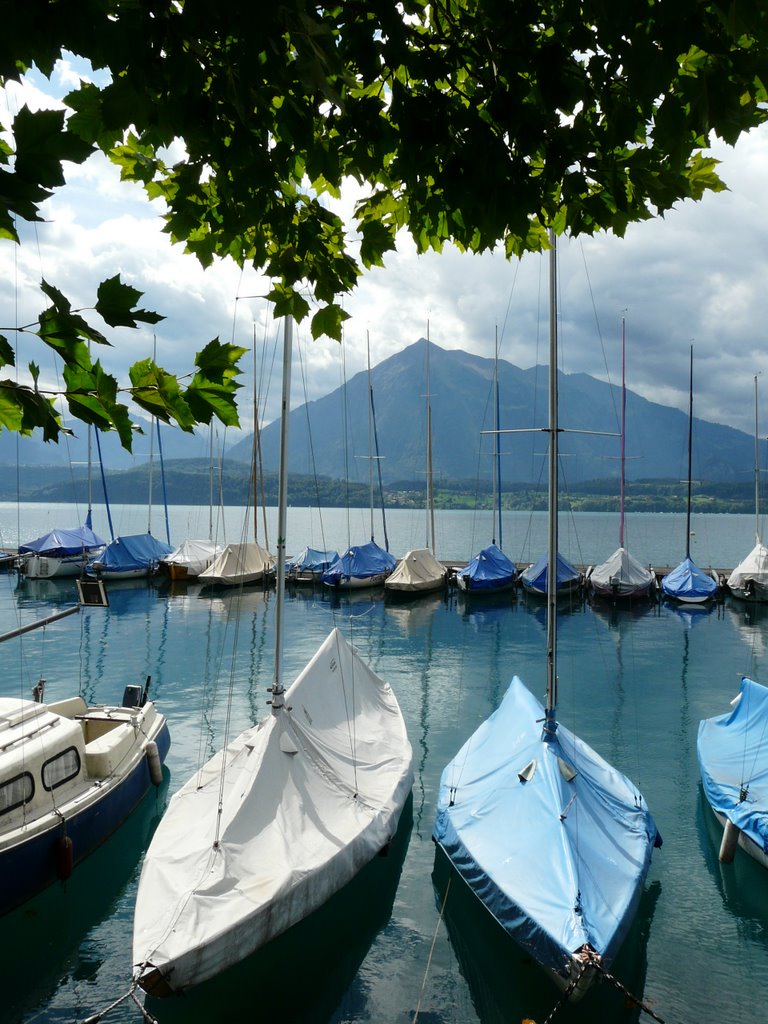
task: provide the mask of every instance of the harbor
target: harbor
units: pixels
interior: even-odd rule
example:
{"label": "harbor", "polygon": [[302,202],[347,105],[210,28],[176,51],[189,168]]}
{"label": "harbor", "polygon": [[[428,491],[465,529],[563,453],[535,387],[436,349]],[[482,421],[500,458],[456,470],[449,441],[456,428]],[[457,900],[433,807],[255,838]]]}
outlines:
{"label": "harbor", "polygon": [[[162,1023],[203,1024],[221,1014],[247,1017],[258,994],[260,1013],[289,1022],[442,1021],[495,1024],[527,1018],[542,1023],[557,1004],[558,994],[541,972],[486,917],[440,863],[431,838],[440,771],[475,727],[496,707],[515,673],[537,695],[543,691],[544,607],[526,596],[474,599],[452,590],[397,604],[386,600],[383,588],[343,595],[318,587],[289,593],[285,608],[292,642],[285,655],[288,679],[336,624],[398,695],[414,751],[415,782],[411,804],[390,857],[377,859],[321,912],[223,976],[174,1000],[147,999],[147,1009]],[[701,792],[694,740],[700,719],[726,711],[742,674],[768,679],[767,609],[728,598],[704,608],[684,609],[656,600],[621,607],[576,596],[559,607],[561,720],[640,784],[665,841],[655,856],[635,923],[612,973],[665,1022],[739,1020],[768,985],[768,877],[738,850],[733,865],[718,864],[719,830]],[[252,586],[237,593],[154,579],[110,584],[108,609],[90,608],[53,626],[6,644],[3,695],[26,694],[42,672],[51,698],[79,684],[88,698],[116,699],[127,685],[152,677],[152,697],[167,718],[171,735],[166,781],[130,821],[70,877],[0,921],[7,950],[1,972],[9,1023],[81,1021],[124,994],[130,980],[133,909],[142,855],[168,798],[224,739],[227,693],[231,693],[231,730],[238,732],[267,713],[275,591]],[[19,580],[12,572],[1,577],[0,630],[56,612],[73,600],[72,582]],[[579,1005],[559,1010],[561,1020],[633,1022],[648,1019],[610,984],[600,984]],[[715,517],[725,521],[697,523],[697,535],[732,560],[732,548],[749,542],[752,518]],[[271,984],[287,962],[302,964],[302,986]],[[647,536],[680,532],[667,516],[639,524]],[[108,1014],[106,1021],[138,1022],[138,1009],[128,1002]],[[577,522],[584,552],[600,539],[598,526]],[[466,535],[467,519],[438,523],[443,536]],[[399,548],[408,530],[394,518],[390,528]],[[326,522],[328,532],[346,525],[340,514]],[[188,522],[194,510],[179,508],[178,522]]]}

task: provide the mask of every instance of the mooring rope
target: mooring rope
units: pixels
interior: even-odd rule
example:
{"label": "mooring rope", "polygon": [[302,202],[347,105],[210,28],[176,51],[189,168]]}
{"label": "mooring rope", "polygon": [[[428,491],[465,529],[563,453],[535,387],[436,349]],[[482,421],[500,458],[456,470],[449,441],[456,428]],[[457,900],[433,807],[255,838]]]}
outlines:
{"label": "mooring rope", "polygon": [[[585,951],[588,963],[619,991],[633,1004],[659,1024],[665,1024],[664,1019],[659,1016],[645,1003],[633,994],[614,976],[603,967],[598,957],[589,954],[589,951]],[[581,972],[573,978],[564,991],[562,997],[554,1007],[543,1024],[550,1024],[557,1013],[565,1004],[581,978]]]}
{"label": "mooring rope", "polygon": [[146,1008],[136,994],[137,983],[133,982],[129,990],[102,1010],[84,1019],[82,1024],[97,1024],[110,1012],[128,999],[132,1000],[138,1008],[146,1024],[160,1024],[157,1020]]}
{"label": "mooring rope", "polygon": [[447,882],[444,896],[441,904],[437,922],[435,928],[425,969],[422,983],[416,1008],[413,1015],[411,1024],[417,1024],[420,1012],[421,1005],[425,992],[439,930],[443,920],[447,900],[451,885],[452,876],[450,876]]}

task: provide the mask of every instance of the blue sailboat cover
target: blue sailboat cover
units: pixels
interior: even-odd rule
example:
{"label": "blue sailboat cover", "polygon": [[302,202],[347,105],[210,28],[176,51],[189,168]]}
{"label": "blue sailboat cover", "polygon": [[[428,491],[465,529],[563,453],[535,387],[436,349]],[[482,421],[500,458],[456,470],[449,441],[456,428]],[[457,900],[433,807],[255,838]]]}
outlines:
{"label": "blue sailboat cover", "polygon": [[768,855],[768,688],[744,676],[739,692],[730,712],[699,722],[697,749],[704,792],[712,808],[731,821],[764,852]]}
{"label": "blue sailboat cover", "polygon": [[84,526],[68,529],[56,529],[26,544],[19,547],[19,553],[42,554],[52,558],[62,558],[105,546],[105,541],[93,532],[91,525],[91,515],[89,511]]}
{"label": "blue sailboat cover", "polygon": [[108,545],[98,560],[101,570],[105,572],[116,572],[136,570],[153,567],[164,557],[170,554],[173,550],[171,546],[153,537],[150,533],[134,535],[118,537]]}
{"label": "blue sailboat cover", "polygon": [[514,580],[517,572],[516,565],[493,543],[479,552],[459,574],[463,577],[469,577],[470,585],[469,589],[475,590],[492,589],[507,585]]}
{"label": "blue sailboat cover", "polygon": [[662,578],[661,586],[664,593],[671,598],[690,601],[703,600],[713,596],[717,589],[717,584],[714,578],[700,568],[689,558],[685,558],[676,568]]}
{"label": "blue sailboat cover", "polygon": [[377,545],[374,540],[364,545],[351,547],[322,575],[322,582],[331,585],[335,585],[346,579],[364,579],[393,571],[396,565],[395,557]]}
{"label": "blue sailboat cover", "polygon": [[433,837],[464,879],[506,931],[544,967],[566,974],[572,955],[587,943],[602,957],[605,967],[612,961],[636,912],[654,846],[661,846],[661,837],[640,793],[631,782],[561,724],[549,743],[542,740],[543,707],[515,676],[497,710],[474,733],[442,774]]}
{"label": "blue sailboat cover", "polygon": [[[522,573],[522,578],[529,588],[546,593],[547,589],[548,567],[548,556],[545,554],[535,563]],[[570,583],[577,582],[580,578],[581,574],[565,557],[558,553],[557,558],[557,585],[558,589]]]}
{"label": "blue sailboat cover", "polygon": [[296,556],[286,562],[286,571],[306,571],[319,572],[324,571],[331,567],[339,558],[338,552],[334,550],[321,550],[307,547]]}

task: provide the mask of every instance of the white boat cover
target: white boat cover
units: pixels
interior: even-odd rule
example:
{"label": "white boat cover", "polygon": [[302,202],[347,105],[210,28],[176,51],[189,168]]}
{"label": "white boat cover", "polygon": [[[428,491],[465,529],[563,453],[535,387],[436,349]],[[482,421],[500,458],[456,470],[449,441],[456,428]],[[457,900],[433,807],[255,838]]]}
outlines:
{"label": "white boat cover", "polygon": [[416,549],[408,551],[404,557],[399,561],[394,571],[385,582],[385,589],[409,592],[427,591],[439,588],[445,581],[447,570],[434,556],[428,549]]}
{"label": "white boat cover", "polygon": [[198,575],[199,580],[210,583],[218,583],[226,585],[237,585],[257,582],[263,578],[264,574],[275,567],[275,557],[254,541],[240,544],[228,544],[212,564]]}
{"label": "white boat cover", "polygon": [[173,797],[148,850],[141,873],[135,910],[133,951],[134,975],[148,991],[179,991],[214,976],[304,918],[342,887],[392,839],[413,783],[412,754],[400,708],[390,687],[371,671],[335,629],[285,694],[285,708],[266,717],[217,754]]}
{"label": "white boat cover", "polygon": [[733,591],[748,591],[751,583],[755,588],[768,588],[768,549],[759,539],[754,548],[731,573],[727,581],[727,587]]}
{"label": "white boat cover", "polygon": [[210,540],[197,540],[187,539],[170,554],[162,559],[163,563],[177,565],[186,568],[188,576],[197,576],[213,563],[222,550],[222,546]]}
{"label": "white boat cover", "polygon": [[646,593],[651,587],[654,581],[653,573],[635,559],[624,547],[620,547],[603,563],[593,568],[589,576],[589,584],[598,592],[620,597]]}

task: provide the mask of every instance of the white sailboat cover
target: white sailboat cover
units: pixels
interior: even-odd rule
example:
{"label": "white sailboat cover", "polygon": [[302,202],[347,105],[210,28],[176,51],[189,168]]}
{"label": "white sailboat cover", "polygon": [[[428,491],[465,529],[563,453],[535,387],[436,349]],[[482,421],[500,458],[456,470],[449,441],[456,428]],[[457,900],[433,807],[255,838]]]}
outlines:
{"label": "white sailboat cover", "polygon": [[209,761],[172,799],[148,850],[141,874],[135,912],[133,953],[134,975],[148,991],[181,991],[222,971],[307,916],[344,885],[392,839],[413,783],[412,754],[400,708],[390,687],[373,673],[335,629],[285,694],[285,707],[246,731]]}
{"label": "white sailboat cover", "polygon": [[210,566],[199,574],[199,581],[232,585],[245,584],[261,580],[266,572],[271,571],[275,565],[275,557],[255,541],[237,544],[228,544]]}
{"label": "white sailboat cover", "polygon": [[609,966],[633,919],[655,845],[662,845],[654,821],[636,787],[561,723],[551,740],[542,739],[543,708],[518,677],[514,677],[499,708],[480,726],[445,769],[440,784],[434,838],[473,891],[511,937],[544,966],[567,981],[573,957],[587,944]]}
{"label": "white sailboat cover", "polygon": [[617,596],[637,594],[647,591],[654,581],[653,573],[636,559],[623,547],[619,547],[605,562],[593,568],[589,576],[589,582],[595,590]]}
{"label": "white sailboat cover", "polygon": [[768,586],[768,548],[758,539],[754,548],[731,573],[727,581],[727,587],[732,590],[745,589],[750,581],[759,586]]}
{"label": "white sailboat cover", "polygon": [[211,540],[199,540],[187,539],[170,554],[162,559],[163,563],[176,565],[185,568],[189,576],[197,576],[213,563],[222,550],[222,546]]}
{"label": "white sailboat cover", "polygon": [[401,559],[393,573],[385,581],[386,590],[419,591],[435,589],[445,581],[447,570],[434,556],[428,549],[415,549],[407,552],[405,556]]}

